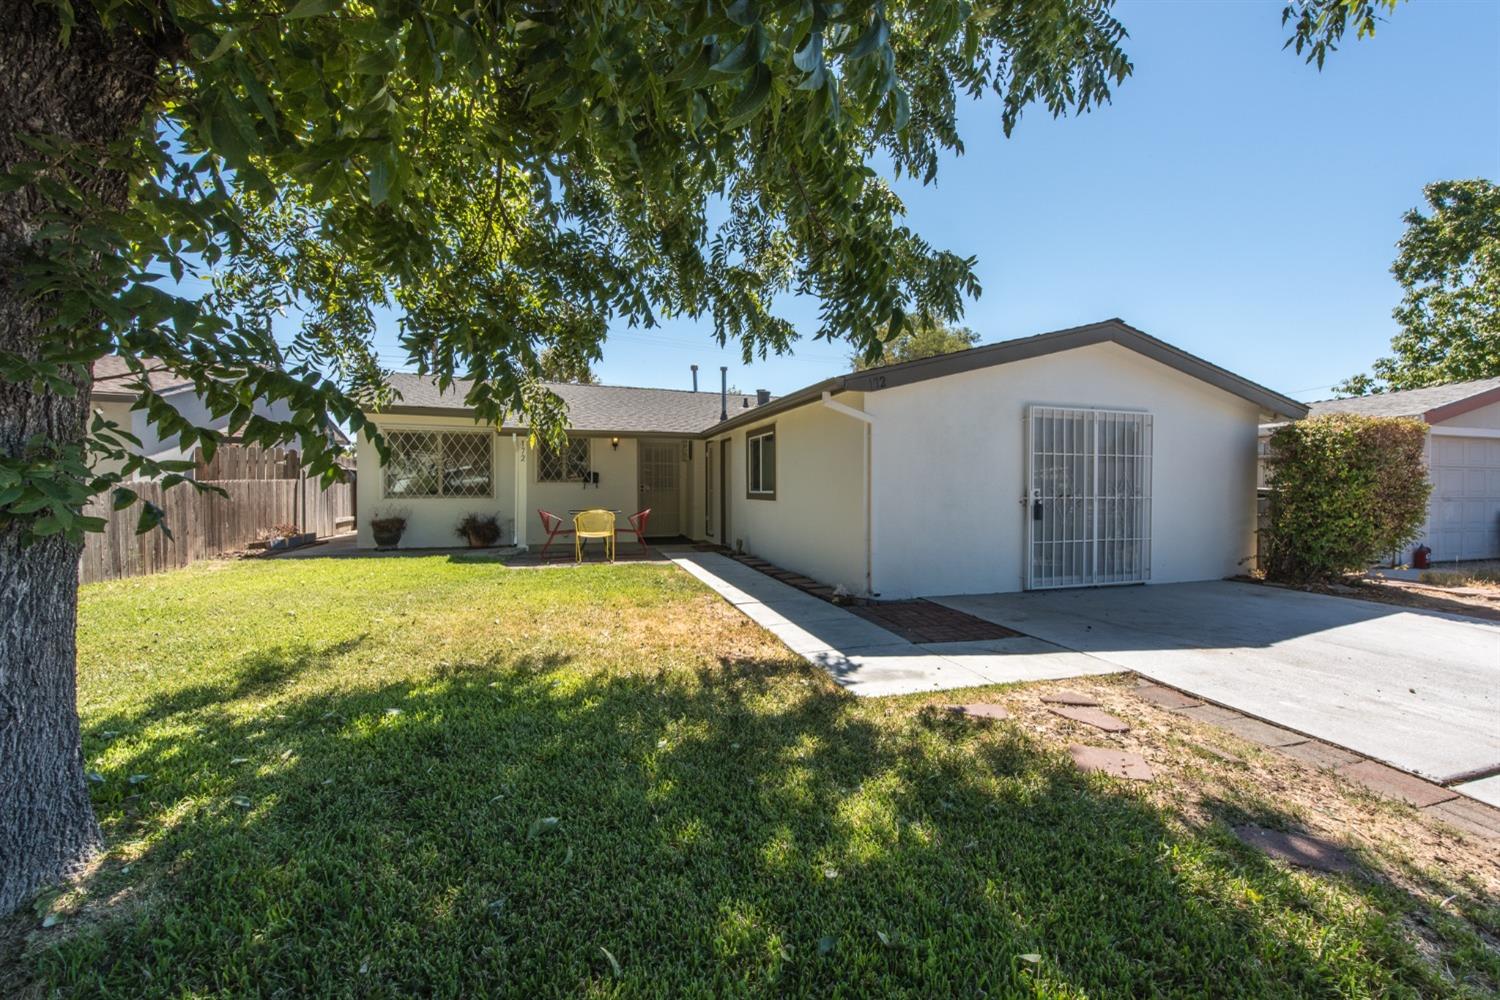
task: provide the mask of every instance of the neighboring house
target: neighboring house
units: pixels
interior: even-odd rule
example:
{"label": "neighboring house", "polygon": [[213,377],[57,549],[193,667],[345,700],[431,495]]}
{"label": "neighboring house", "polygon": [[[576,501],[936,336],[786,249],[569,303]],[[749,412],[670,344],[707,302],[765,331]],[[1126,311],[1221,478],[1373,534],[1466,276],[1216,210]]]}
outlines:
{"label": "neighboring house", "polygon": [[536,450],[522,426],[485,428],[462,403],[467,383],[443,394],[415,375],[395,377],[402,401],[371,417],[392,445],[389,467],[363,435],[358,442],[360,545],[372,545],[368,516],[397,507],[409,514],[404,547],[452,546],[454,523],[469,510],[493,513],[514,527],[507,539],[522,545],[539,541],[538,507],[563,515],[577,508],[652,509],[652,532],[734,546],[854,593],[894,597],[1122,583],[1215,579],[1243,571],[1254,551],[1256,426],[1264,421],[1302,418],[1306,407],[1114,320],[831,378],[778,399],[604,386],[554,385],[569,406],[570,444],[563,455]]}
{"label": "neighboring house", "polygon": [[[132,409],[139,396],[136,385],[140,378],[127,367],[123,358],[111,355],[98,359],[94,364],[94,380],[90,406],[141,441],[140,453],[159,462],[193,459],[192,451],[184,451],[176,438],[163,439],[155,426],[148,423],[146,411]],[[228,416],[214,417],[190,381],[169,371],[156,359],[143,359],[150,385],[171,406],[196,426],[228,431]],[[285,402],[268,403],[258,400],[252,412],[268,420],[282,421],[290,418],[291,410]],[[117,470],[122,462],[102,462],[98,467],[102,473]],[[329,433],[337,440],[347,442],[347,438],[335,427]]]}
{"label": "neighboring house", "polygon": [[1312,403],[1308,406],[1313,417],[1341,412],[1383,417],[1411,417],[1429,424],[1427,459],[1433,491],[1419,544],[1428,545],[1434,560],[1467,560],[1500,558],[1500,377]]}

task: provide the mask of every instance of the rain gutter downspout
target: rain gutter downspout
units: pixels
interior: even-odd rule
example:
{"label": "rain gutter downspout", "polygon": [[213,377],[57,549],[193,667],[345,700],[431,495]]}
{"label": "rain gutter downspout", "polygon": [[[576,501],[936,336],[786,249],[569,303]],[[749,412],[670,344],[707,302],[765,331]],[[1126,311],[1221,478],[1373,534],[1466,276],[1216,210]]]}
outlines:
{"label": "rain gutter downspout", "polygon": [[878,596],[873,587],[873,563],[872,556],[874,504],[873,497],[872,462],[873,431],[876,421],[872,415],[834,400],[830,391],[824,390],[821,395],[822,404],[831,410],[861,422],[864,426],[864,452],[863,457],[864,475],[862,483],[865,530],[865,565],[866,595],[872,597]]}

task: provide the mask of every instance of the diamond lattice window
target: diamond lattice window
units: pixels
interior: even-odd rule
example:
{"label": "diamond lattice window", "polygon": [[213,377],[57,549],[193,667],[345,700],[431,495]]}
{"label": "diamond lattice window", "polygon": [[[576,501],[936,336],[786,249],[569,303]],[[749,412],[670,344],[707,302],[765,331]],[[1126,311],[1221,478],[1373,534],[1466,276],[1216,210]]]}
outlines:
{"label": "diamond lattice window", "polygon": [[487,497],[493,495],[493,471],[491,437],[488,433],[449,433],[406,431],[396,431],[386,434],[390,455],[384,469],[386,497],[393,498],[438,497]]}
{"label": "diamond lattice window", "polygon": [[539,482],[575,482],[584,480],[591,472],[590,447],[588,438],[570,438],[565,449],[558,451],[546,446],[538,448],[537,474]]}

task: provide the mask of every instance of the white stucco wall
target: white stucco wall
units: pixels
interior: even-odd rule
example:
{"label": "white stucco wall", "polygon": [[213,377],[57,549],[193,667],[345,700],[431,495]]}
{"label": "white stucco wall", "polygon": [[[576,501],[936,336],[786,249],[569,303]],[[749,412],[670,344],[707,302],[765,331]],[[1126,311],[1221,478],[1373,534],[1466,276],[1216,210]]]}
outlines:
{"label": "white stucco wall", "polygon": [[1102,344],[867,394],[864,408],[874,416],[874,588],[883,598],[1019,590],[1023,584],[1026,527],[1024,414],[1028,404],[1147,410],[1154,415],[1151,581],[1157,583],[1221,578],[1244,571],[1253,552],[1257,421],[1255,405],[1114,344]]}
{"label": "white stucco wall", "polygon": [[570,521],[570,510],[596,507],[621,510],[617,523],[622,529],[625,525],[625,517],[639,509],[637,488],[638,454],[636,440],[622,437],[618,449],[611,448],[609,437],[589,437],[591,450],[591,469],[600,475],[598,487],[575,482],[559,483],[543,483],[536,480],[537,464],[534,448],[527,461],[527,492],[528,542],[535,548],[545,539],[537,512],[539,507]]}
{"label": "white stucco wall", "polygon": [[[514,513],[514,443],[509,435],[490,433],[494,475],[494,488],[492,497],[438,498],[386,498],[381,456],[362,431],[357,441],[357,526],[359,547],[371,547],[375,543],[368,524],[372,518],[404,510],[409,521],[401,542],[401,548],[437,548],[461,546],[466,544],[455,535],[456,524],[466,514],[472,512],[497,516],[502,530],[502,542],[509,543],[512,539]],[[366,414],[384,432],[403,430],[455,430],[472,431],[485,428],[470,419],[411,415],[385,417],[375,414]]]}
{"label": "white stucco wall", "polygon": [[[191,459],[191,448],[184,451],[178,438],[170,436],[163,438],[158,427],[147,423],[145,410],[133,413],[134,425],[133,432],[142,442],[141,453],[162,461]],[[190,388],[181,388],[164,393],[163,397],[175,410],[196,427],[211,428],[223,431],[228,430],[228,415],[214,416],[209,410],[203,398]],[[291,408],[284,400],[271,403],[257,401],[253,409],[256,414],[268,420],[285,421],[291,419]],[[300,447],[292,440],[291,446]]]}
{"label": "white stucco wall", "polygon": [[1462,413],[1451,418],[1440,422],[1437,426],[1446,427],[1458,427],[1491,430],[1500,430],[1500,401]]}
{"label": "white stucco wall", "polygon": [[[864,425],[857,420],[816,404],[781,413],[732,433],[728,496],[730,500],[729,531],[724,543],[759,556],[775,564],[861,595],[865,590]],[[777,491],[775,500],[747,498],[745,488],[745,436],[773,423],[776,430]],[[860,394],[840,395],[839,400],[858,409]]]}

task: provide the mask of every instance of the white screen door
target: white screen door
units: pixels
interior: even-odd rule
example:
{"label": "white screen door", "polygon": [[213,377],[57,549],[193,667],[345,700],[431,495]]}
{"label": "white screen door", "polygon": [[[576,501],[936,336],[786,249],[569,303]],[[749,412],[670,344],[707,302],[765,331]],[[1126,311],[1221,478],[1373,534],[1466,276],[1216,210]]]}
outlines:
{"label": "white screen door", "polygon": [[1026,587],[1033,589],[1136,583],[1150,580],[1152,416],[1144,412],[1031,405],[1027,413],[1028,465]]}
{"label": "white screen door", "polygon": [[647,534],[654,537],[676,536],[681,530],[680,518],[679,465],[682,449],[682,442],[641,439],[638,446],[638,477],[641,509],[650,508],[652,512],[647,523]]}

